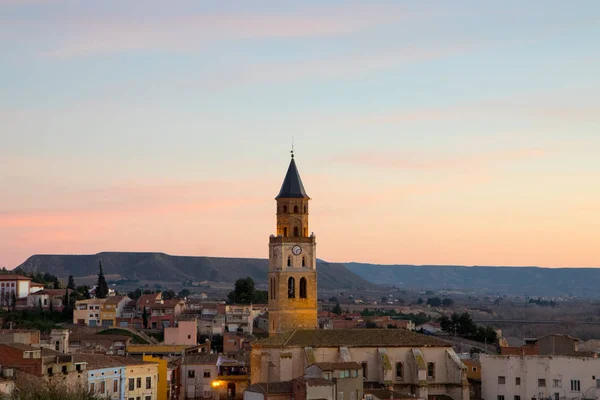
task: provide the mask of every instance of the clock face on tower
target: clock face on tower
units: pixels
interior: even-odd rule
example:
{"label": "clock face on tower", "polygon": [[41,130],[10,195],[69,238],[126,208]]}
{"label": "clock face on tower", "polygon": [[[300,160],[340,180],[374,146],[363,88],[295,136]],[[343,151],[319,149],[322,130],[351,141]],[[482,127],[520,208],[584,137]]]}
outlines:
{"label": "clock face on tower", "polygon": [[300,255],[302,253],[302,249],[299,245],[295,245],[292,249],[292,253],[295,255]]}

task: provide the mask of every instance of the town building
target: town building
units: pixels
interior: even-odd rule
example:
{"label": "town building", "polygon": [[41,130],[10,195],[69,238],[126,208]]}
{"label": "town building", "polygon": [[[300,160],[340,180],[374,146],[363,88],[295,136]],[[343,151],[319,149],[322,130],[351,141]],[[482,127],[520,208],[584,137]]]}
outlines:
{"label": "town building", "polygon": [[480,355],[481,364],[482,398],[487,400],[542,399],[596,399],[600,394],[600,359],[587,357],[555,356],[548,356]]}
{"label": "town building", "polygon": [[0,343],[16,343],[30,345],[39,345],[40,341],[40,331],[32,329],[2,329],[0,332]]}
{"label": "town building", "polygon": [[126,305],[130,300],[127,296],[115,296],[106,297],[106,301],[101,304],[100,309],[100,319],[102,327],[113,327],[117,326],[117,318],[120,318],[124,309]]}
{"label": "town building", "polygon": [[89,392],[106,399],[117,400],[125,399],[126,370],[122,359],[98,354],[74,354],[73,359],[78,363],[85,363],[85,367],[87,379],[87,388]]}
{"label": "town building", "polygon": [[82,326],[89,326],[91,327],[100,326],[101,324],[100,310],[106,299],[100,299],[92,298],[94,299],[89,299],[77,301],[74,308],[73,319],[73,323]]}
{"label": "town building", "polygon": [[267,383],[289,381],[303,376],[307,367],[315,363],[328,362],[355,362],[359,364],[365,381],[393,387],[396,391],[425,398],[434,395],[446,395],[456,400],[469,398],[469,392],[466,367],[453,350],[451,345],[434,337],[415,333],[402,329],[352,329],[350,330],[300,330],[270,337],[253,343],[251,361],[252,383]]}
{"label": "town building", "polygon": [[198,344],[198,340],[197,335],[198,331],[197,326],[197,322],[195,319],[191,321],[179,321],[176,327],[168,327],[164,329],[164,344],[169,345],[184,345],[193,346]]}
{"label": "town building", "polygon": [[269,255],[268,290],[269,334],[274,335],[293,331],[297,329],[317,329],[317,282],[316,259],[316,236],[309,231],[309,197],[306,193],[295,163],[293,152],[291,161],[279,193],[276,197],[277,230],[275,235],[270,235]]}
{"label": "town building", "polygon": [[32,309],[38,308],[40,307],[44,310],[48,310],[51,308],[56,311],[62,311],[64,304],[63,304],[65,295],[73,293],[71,289],[43,289],[32,293],[27,296],[27,308]]}
{"label": "town building", "polygon": [[123,360],[126,376],[125,395],[125,399],[158,400],[158,364],[151,362],[137,361],[133,359],[125,358]]}
{"label": "town building", "polygon": [[17,299],[27,297],[30,293],[30,288],[31,278],[24,276],[13,274],[0,274],[0,305],[3,306],[11,305],[15,303]]}

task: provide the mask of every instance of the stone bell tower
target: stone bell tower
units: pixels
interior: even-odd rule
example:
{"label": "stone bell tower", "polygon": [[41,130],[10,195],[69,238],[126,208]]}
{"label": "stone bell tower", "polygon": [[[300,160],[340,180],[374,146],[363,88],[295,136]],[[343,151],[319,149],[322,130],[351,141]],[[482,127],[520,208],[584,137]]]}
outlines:
{"label": "stone bell tower", "polygon": [[268,292],[269,296],[268,304],[269,330],[270,335],[292,331],[296,329],[314,329],[318,328],[317,315],[317,282],[316,259],[316,238],[314,234],[309,234],[309,197],[306,193],[296,166],[293,151],[291,161],[279,193],[276,198],[277,206],[277,235],[270,235],[269,252],[269,288]]}

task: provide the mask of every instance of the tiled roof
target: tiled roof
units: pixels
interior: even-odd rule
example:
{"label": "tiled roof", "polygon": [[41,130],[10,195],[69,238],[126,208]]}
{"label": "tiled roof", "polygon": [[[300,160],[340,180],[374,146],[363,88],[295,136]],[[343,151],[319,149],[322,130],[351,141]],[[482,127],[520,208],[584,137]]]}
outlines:
{"label": "tiled roof", "polygon": [[312,378],[303,377],[297,379],[302,382],[306,382],[309,386],[332,386],[333,382],[329,380],[322,378]]}
{"label": "tiled roof", "polygon": [[424,335],[401,329],[351,329],[345,330],[341,329],[339,330],[298,330],[273,336],[254,342],[252,346],[263,347],[294,347],[298,346],[303,347],[307,346],[318,347],[338,347],[342,346],[353,347],[450,347],[451,345],[432,336]]}
{"label": "tiled roof", "polygon": [[30,280],[32,279],[28,277],[15,274],[0,274],[0,281],[15,280]]}
{"label": "tiled roof", "polygon": [[257,383],[250,386],[245,390],[251,392],[267,394],[283,394],[292,392],[292,381],[283,381],[285,382],[262,383]]}
{"label": "tiled roof", "polygon": [[117,304],[125,298],[127,296],[109,296],[104,304]]}
{"label": "tiled roof", "polygon": [[318,363],[313,364],[317,366],[320,368],[325,371],[343,370],[350,369],[360,369],[361,365],[356,362],[321,362],[319,363]]}
{"label": "tiled roof", "polygon": [[104,368],[119,367],[123,366],[125,359],[120,357],[114,357],[98,354],[73,354],[73,363],[87,363],[87,370],[100,369]]}
{"label": "tiled roof", "polygon": [[216,365],[219,358],[219,354],[197,353],[198,354],[186,355],[185,359],[182,359],[182,365]]}

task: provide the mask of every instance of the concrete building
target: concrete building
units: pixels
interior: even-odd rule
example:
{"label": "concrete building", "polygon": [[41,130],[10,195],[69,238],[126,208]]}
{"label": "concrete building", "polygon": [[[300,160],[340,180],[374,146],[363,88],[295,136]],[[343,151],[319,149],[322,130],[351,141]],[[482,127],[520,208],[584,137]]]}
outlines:
{"label": "concrete building", "polygon": [[252,334],[254,317],[253,312],[253,305],[226,305],[225,316],[226,331],[233,332],[241,331],[248,334]]}
{"label": "concrete building", "polygon": [[95,327],[101,325],[100,320],[101,322],[100,311],[102,306],[107,299],[97,299],[89,299],[77,301],[75,305],[73,317],[73,323],[78,325]]}
{"label": "concrete building", "polygon": [[197,321],[195,319],[190,321],[178,321],[177,327],[168,327],[164,329],[164,344],[169,345],[187,345],[192,346],[198,343],[197,333],[198,333],[197,325]]}
{"label": "concrete building", "polygon": [[469,398],[469,392],[466,367],[453,350],[451,345],[434,337],[418,334],[402,329],[353,329],[349,330],[300,330],[263,339],[252,344],[252,383],[265,383],[289,381],[303,376],[307,367],[315,363],[328,362],[357,362],[361,367],[365,381],[391,386],[397,391],[426,398],[433,395],[446,395],[456,400]]}
{"label": "concrete building", "polygon": [[210,354],[206,353],[187,356],[182,360],[180,370],[180,381],[183,388],[182,393],[184,399],[192,399],[197,398],[214,399],[212,382],[217,379],[217,363],[219,356],[216,354]]}
{"label": "concrete building", "polygon": [[600,394],[600,359],[584,357],[554,356],[527,356],[481,355],[482,398],[486,400],[501,400],[558,399],[562,400],[581,399],[596,399]]}
{"label": "concrete building", "polygon": [[125,378],[126,374],[125,367],[122,359],[98,354],[91,355],[87,354],[74,354],[73,359],[78,363],[85,363],[86,367],[87,387],[90,392],[100,397],[113,400],[118,400],[125,399]]}
{"label": "concrete building", "polygon": [[280,191],[276,198],[277,204],[277,228],[276,235],[270,235],[269,252],[268,291],[269,335],[290,332],[297,329],[317,329],[317,282],[316,259],[316,238],[314,234],[309,234],[309,197],[306,193],[296,166],[292,152],[292,158]]}
{"label": "concrete building", "polygon": [[101,325],[104,327],[113,327],[117,326],[117,318],[120,318],[125,307],[130,300],[127,296],[111,296],[105,299],[107,300],[101,305],[100,311],[100,315]]}
{"label": "concrete building", "polygon": [[158,400],[158,364],[150,362],[138,361],[131,359],[124,359],[125,372],[126,376],[125,399]]}
{"label": "concrete building", "polygon": [[13,274],[0,274],[0,305],[4,306],[13,304],[16,299],[27,297],[30,293],[30,286],[31,278],[24,276]]}

